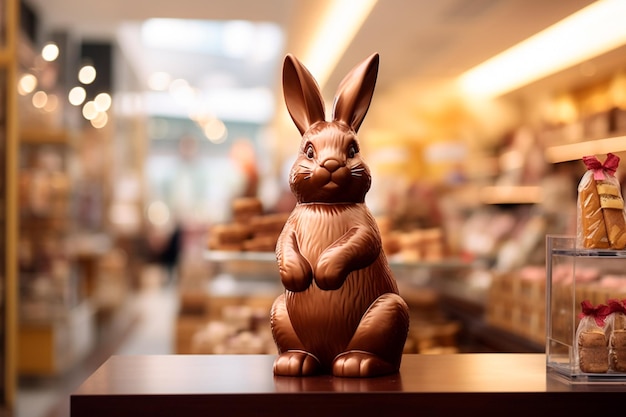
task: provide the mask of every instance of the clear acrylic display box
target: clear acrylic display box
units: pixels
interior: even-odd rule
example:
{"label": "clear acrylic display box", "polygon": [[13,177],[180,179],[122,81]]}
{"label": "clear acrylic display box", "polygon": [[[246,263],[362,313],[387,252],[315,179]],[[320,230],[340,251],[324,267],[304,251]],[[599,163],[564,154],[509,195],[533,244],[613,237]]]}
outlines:
{"label": "clear acrylic display box", "polygon": [[626,299],[626,250],[601,250],[576,248],[576,236],[563,236],[547,235],[546,240],[546,264],[547,276],[546,299],[546,357],[548,370],[568,378],[571,383],[601,383],[606,384],[617,383],[622,384],[626,383],[626,374],[612,371],[605,373],[586,373],[581,371],[577,362],[576,331],[580,318],[582,300],[589,300],[594,306],[600,303],[606,304],[609,299]]}

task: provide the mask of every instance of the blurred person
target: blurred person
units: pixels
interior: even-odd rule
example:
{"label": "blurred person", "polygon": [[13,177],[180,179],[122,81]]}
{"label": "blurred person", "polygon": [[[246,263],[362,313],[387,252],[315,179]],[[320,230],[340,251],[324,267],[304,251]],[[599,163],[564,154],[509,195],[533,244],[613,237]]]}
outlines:
{"label": "blurred person", "polygon": [[198,156],[198,147],[197,139],[191,135],[184,135],[178,141],[177,152],[178,156],[172,169],[161,179],[156,191],[157,197],[164,205],[164,213],[162,218],[152,222],[154,227],[149,236],[148,244],[151,252],[153,261],[167,269],[170,282],[175,279],[181,257],[186,250],[198,245],[199,237],[206,229],[207,181],[207,175],[206,170]]}
{"label": "blurred person", "polygon": [[239,138],[234,141],[230,151],[230,156],[233,162],[239,169],[245,177],[245,185],[242,193],[242,197],[256,197],[258,192],[259,182],[259,173],[256,154],[253,143],[248,138]]}

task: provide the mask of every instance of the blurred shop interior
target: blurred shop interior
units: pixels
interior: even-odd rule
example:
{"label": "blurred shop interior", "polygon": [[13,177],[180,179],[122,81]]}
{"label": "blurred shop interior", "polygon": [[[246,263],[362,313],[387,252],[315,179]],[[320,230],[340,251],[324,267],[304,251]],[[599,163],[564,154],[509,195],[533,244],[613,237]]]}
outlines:
{"label": "blurred shop interior", "polygon": [[[275,241],[294,203],[287,176],[301,139],[284,106],[281,84],[282,61],[288,52],[300,58],[319,82],[329,107],[342,76],[372,52],[380,53],[380,68],[374,98],[359,134],[362,152],[372,171],[373,182],[366,201],[378,221],[385,250],[403,296],[411,308],[411,329],[404,352],[430,354],[465,352],[544,352],[546,234],[575,234],[577,185],[585,170],[581,156],[612,152],[623,158],[626,147],[626,2],[618,0],[447,0],[437,1],[369,0],[358,1],[256,0],[154,2],[150,0],[2,0],[0,13],[1,137],[2,262],[1,283],[3,406],[20,417],[58,416],[68,393],[53,390],[51,406],[34,415],[20,409],[40,391],[73,384],[100,363],[150,326],[164,337],[160,343],[145,339],[137,354],[274,354],[267,311],[282,289],[274,257]],[[152,310],[141,309],[152,300]]]}

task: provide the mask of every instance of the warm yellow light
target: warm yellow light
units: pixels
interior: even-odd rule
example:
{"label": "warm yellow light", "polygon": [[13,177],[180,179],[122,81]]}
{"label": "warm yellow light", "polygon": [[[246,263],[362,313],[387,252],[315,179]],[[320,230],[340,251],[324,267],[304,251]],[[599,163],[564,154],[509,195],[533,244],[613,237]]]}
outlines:
{"label": "warm yellow light", "polygon": [[320,21],[313,42],[308,51],[302,58],[303,62],[315,77],[320,86],[324,85],[340,58],[375,5],[378,0],[335,0],[330,3],[326,13]]}
{"label": "warm yellow light", "polygon": [[106,112],[98,112],[94,118],[90,120],[91,125],[95,128],[100,129],[106,126],[108,122],[108,116]]}
{"label": "warm yellow light", "polygon": [[218,119],[214,118],[205,123],[203,126],[203,130],[206,137],[212,142],[218,144],[224,142],[227,136],[228,131],[226,127],[223,122]]}
{"label": "warm yellow light", "polygon": [[164,91],[168,89],[170,84],[172,80],[170,74],[166,72],[155,72],[149,76],[148,81],[148,85],[150,89],[157,91]]}
{"label": "warm yellow light", "polygon": [[84,84],[90,84],[95,80],[96,76],[96,69],[91,65],[85,65],[79,70],[78,77],[79,81]]}
{"label": "warm yellow light", "polygon": [[93,120],[98,114],[94,101],[89,101],[87,102],[86,102],[82,109],[82,114],[85,119],[89,120]]}
{"label": "warm yellow light", "polygon": [[35,93],[32,97],[32,103],[35,108],[41,109],[45,107],[47,102],[48,98],[47,94],[43,91],[40,90]]}
{"label": "warm yellow light", "polygon": [[43,47],[42,52],[42,57],[45,61],[50,62],[54,61],[58,58],[59,54],[59,50],[58,46],[54,43],[48,43]]}
{"label": "warm yellow light", "polygon": [[36,77],[32,74],[24,74],[20,79],[18,83],[18,93],[24,96],[29,94],[34,91],[37,86],[38,82]]}
{"label": "warm yellow light", "polygon": [[170,211],[168,207],[164,202],[160,201],[154,201],[148,206],[147,213],[147,217],[149,222],[154,225],[158,226],[162,226],[168,223],[170,216]]}
{"label": "warm yellow light", "polygon": [[54,94],[48,94],[46,103],[43,109],[45,111],[50,113],[54,111],[58,108],[59,101],[58,97]]}
{"label": "warm yellow light", "polygon": [[70,103],[75,106],[78,106],[82,104],[86,98],[86,91],[83,87],[79,86],[77,86],[72,88],[68,94],[68,98]]}
{"label": "warm yellow light", "polygon": [[94,101],[97,111],[102,112],[106,112],[110,107],[112,103],[112,99],[110,95],[107,93],[99,93],[94,99]]}
{"label": "warm yellow light", "polygon": [[494,97],[507,93],[527,84],[577,64],[626,44],[626,0],[599,0],[571,15],[563,20],[462,74],[459,80],[463,90],[471,94]]}

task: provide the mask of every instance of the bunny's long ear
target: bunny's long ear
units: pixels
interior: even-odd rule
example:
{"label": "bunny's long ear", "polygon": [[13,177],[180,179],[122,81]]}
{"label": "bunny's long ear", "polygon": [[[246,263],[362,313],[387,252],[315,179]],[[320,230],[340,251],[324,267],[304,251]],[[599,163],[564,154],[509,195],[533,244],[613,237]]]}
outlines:
{"label": "bunny's long ear", "polygon": [[341,121],[347,124],[356,132],[357,132],[368,110],[373,94],[378,72],[379,62],[379,54],[375,53],[353,68],[343,79],[338,88],[333,108],[333,120]]}
{"label": "bunny's long ear", "polygon": [[291,117],[301,134],[305,133],[311,125],[319,121],[325,120],[324,102],[318,85],[314,78],[302,63],[292,55],[288,54],[285,59],[283,69],[283,92],[287,108]]}

